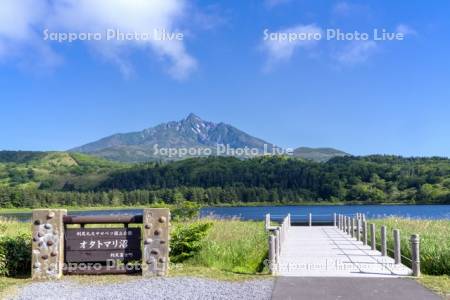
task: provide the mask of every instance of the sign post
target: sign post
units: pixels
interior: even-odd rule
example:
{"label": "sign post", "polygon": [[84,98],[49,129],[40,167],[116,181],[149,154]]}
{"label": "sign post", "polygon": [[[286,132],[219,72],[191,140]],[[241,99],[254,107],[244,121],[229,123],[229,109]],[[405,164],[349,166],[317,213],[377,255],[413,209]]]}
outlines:
{"label": "sign post", "polygon": [[64,231],[63,216],[67,214],[67,211],[62,209],[34,209],[32,215],[32,279],[36,280],[49,279],[56,279],[61,278],[64,261]]}
{"label": "sign post", "polygon": [[147,277],[154,276],[163,276],[167,275],[169,260],[169,244],[170,214],[169,209],[160,208],[162,209],[144,209],[143,215],[144,231],[143,237],[144,243],[142,267],[143,267],[142,274]]}

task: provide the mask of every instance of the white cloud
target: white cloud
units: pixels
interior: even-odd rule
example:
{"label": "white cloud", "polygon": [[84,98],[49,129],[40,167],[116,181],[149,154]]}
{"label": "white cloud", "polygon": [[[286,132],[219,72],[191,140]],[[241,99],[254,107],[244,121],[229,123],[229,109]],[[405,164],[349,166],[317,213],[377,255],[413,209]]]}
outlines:
{"label": "white cloud", "polygon": [[344,64],[351,65],[366,62],[369,58],[371,56],[377,51],[377,43],[372,40],[363,40],[359,41],[354,41],[350,43],[335,55],[334,57],[339,63]]}
{"label": "white cloud", "polygon": [[[299,25],[272,32],[268,32],[269,38],[264,37],[262,47],[267,56],[267,60],[265,69],[269,70],[278,63],[288,61],[291,59],[297,49],[301,48],[306,49],[312,49],[319,41],[311,37],[316,34],[322,35],[322,29],[314,24],[310,24],[308,25]],[[306,39],[298,39],[289,41],[289,40],[281,38],[284,35],[288,35],[293,33],[304,36],[310,37]],[[278,39],[272,38],[272,34],[279,37]]]}
{"label": "white cloud", "polygon": [[[51,1],[19,0],[3,0],[2,7],[0,11],[0,49],[15,47],[31,47],[35,49],[45,47],[50,51],[49,42],[43,43],[42,38],[42,30],[47,27],[52,31],[77,32],[104,32],[110,28],[116,28],[123,32],[151,32],[155,29],[164,29],[169,32],[177,32],[181,22],[185,20],[187,6],[184,0],[76,0],[55,0]],[[187,51],[183,42],[179,40],[165,41],[151,40],[143,41],[90,41],[85,43],[105,60],[115,63],[126,76],[133,72],[133,63],[128,59],[129,54],[137,50],[146,52],[160,60],[166,61],[168,73],[175,78],[186,78],[196,67],[196,61]]]}
{"label": "white cloud", "polygon": [[48,5],[47,1],[20,0],[3,0],[0,9],[0,61],[5,62],[9,60],[16,60],[20,66],[25,64],[37,66],[50,67],[59,64],[61,58],[47,45],[41,39],[35,27],[41,25],[46,15],[48,9]]}
{"label": "white cloud", "polygon": [[411,27],[405,24],[398,24],[396,28],[396,32],[401,33],[405,36],[412,35],[417,35],[417,32]]}
{"label": "white cloud", "polygon": [[1,4],[0,13],[0,34],[3,39],[20,40],[26,40],[33,31],[32,27],[40,22],[44,15],[47,8],[47,1],[19,0],[3,0]]}

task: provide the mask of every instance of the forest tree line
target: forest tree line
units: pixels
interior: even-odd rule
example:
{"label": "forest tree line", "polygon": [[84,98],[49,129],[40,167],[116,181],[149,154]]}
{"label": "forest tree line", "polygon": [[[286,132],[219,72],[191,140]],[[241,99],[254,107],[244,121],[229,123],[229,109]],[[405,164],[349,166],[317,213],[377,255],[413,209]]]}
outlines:
{"label": "forest tree line", "polygon": [[0,207],[33,207],[57,205],[92,206],[145,205],[155,203],[177,203],[186,200],[208,205],[257,202],[294,203],[323,201],[338,202],[347,201],[365,203],[450,203],[450,160],[446,158],[406,158],[395,156],[367,156],[365,157],[336,157],[325,163],[320,163],[283,157],[265,157],[243,160],[231,157],[219,157],[197,158],[168,163],[150,163],[112,172],[108,177],[94,188],[87,190],[67,182],[62,189],[58,191],[42,188],[0,187]]}

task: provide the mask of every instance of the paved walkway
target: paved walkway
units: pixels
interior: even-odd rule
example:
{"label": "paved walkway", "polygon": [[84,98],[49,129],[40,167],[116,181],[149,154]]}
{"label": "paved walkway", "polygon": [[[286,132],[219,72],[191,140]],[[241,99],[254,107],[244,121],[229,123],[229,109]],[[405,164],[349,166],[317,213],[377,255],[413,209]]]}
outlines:
{"label": "paved walkway", "polygon": [[331,277],[402,277],[411,275],[412,271],[405,266],[400,264],[396,265],[391,257],[384,256],[378,251],[371,250],[370,246],[366,246],[361,242],[349,236],[335,227],[331,226],[291,226],[289,230],[281,252],[279,267],[278,276]]}
{"label": "paved walkway", "polygon": [[345,278],[341,277],[335,278],[328,277],[324,278],[312,277],[277,277],[271,300],[334,300],[338,299],[347,300],[437,300],[441,298],[416,282],[412,279],[398,278]]}

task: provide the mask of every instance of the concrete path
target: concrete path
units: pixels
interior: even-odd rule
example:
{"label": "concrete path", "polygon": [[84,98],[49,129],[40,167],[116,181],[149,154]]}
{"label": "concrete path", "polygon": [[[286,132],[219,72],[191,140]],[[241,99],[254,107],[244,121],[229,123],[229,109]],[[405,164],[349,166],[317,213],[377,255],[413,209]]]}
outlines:
{"label": "concrete path", "polygon": [[412,274],[411,270],[405,266],[400,264],[396,265],[391,257],[384,256],[378,251],[371,250],[370,246],[366,246],[361,242],[349,236],[335,227],[331,226],[294,226],[290,227],[281,251],[278,274],[278,276],[331,277],[397,277],[408,276]]}
{"label": "concrete path", "polygon": [[400,278],[345,278],[341,277],[335,278],[328,277],[324,278],[312,277],[277,277],[271,300],[312,300],[334,300],[338,299],[347,300],[437,300],[441,298],[416,282],[412,279]]}

